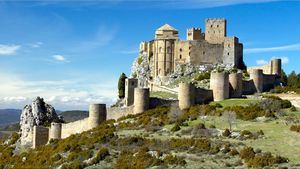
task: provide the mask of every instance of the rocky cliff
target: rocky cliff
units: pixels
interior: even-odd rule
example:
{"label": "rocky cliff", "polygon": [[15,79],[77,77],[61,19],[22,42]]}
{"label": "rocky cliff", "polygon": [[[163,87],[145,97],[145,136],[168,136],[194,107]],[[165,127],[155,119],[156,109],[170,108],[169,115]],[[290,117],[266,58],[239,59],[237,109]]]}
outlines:
{"label": "rocky cliff", "polygon": [[47,126],[51,124],[51,122],[63,122],[62,118],[58,116],[54,108],[50,105],[44,102],[43,98],[37,97],[32,103],[31,105],[27,105],[23,108],[20,119],[20,131],[21,135],[20,140],[20,144],[24,146],[32,146],[32,138],[33,126],[37,125],[39,126],[40,125]]}

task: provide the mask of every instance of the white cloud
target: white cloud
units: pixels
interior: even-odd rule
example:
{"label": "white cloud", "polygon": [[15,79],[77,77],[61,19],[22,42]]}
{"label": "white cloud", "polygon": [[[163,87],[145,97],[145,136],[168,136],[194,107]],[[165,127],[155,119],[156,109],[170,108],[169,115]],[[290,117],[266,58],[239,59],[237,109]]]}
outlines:
{"label": "white cloud", "polygon": [[6,45],[0,44],[0,55],[12,55],[16,54],[16,53],[20,48],[22,46],[18,45]]}
{"label": "white cloud", "polygon": [[62,55],[53,55],[52,57],[57,61],[62,62],[70,62]]}
{"label": "white cloud", "polygon": [[268,52],[285,51],[300,51],[300,43],[296,44],[286,45],[273,47],[261,48],[249,48],[244,50],[245,53],[263,53]]}
{"label": "white cloud", "polygon": [[28,44],[31,48],[38,48],[42,46],[43,44],[43,42],[38,42],[34,43]]}
{"label": "white cloud", "polygon": [[108,105],[113,104],[116,100],[117,95],[117,91],[116,82],[112,81],[108,81],[105,83],[100,85],[97,80],[94,82],[90,82],[86,79],[64,80],[42,81],[37,81],[25,80],[15,74],[7,73],[0,72],[0,108],[23,108],[26,104],[30,104],[32,100],[38,96],[43,97],[45,101],[49,103],[59,110],[87,110],[90,103],[104,103]]}
{"label": "white cloud", "polygon": [[259,65],[264,65],[268,63],[266,60],[260,59],[258,60],[256,60],[256,64]]}

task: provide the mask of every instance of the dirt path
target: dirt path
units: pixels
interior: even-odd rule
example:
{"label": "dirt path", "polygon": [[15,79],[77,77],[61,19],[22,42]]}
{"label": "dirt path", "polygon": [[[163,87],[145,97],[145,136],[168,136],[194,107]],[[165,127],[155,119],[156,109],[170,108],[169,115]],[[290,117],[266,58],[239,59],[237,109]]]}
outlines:
{"label": "dirt path", "polygon": [[285,99],[291,101],[291,102],[295,107],[300,108],[300,95],[296,94],[277,94],[275,95],[283,99]]}

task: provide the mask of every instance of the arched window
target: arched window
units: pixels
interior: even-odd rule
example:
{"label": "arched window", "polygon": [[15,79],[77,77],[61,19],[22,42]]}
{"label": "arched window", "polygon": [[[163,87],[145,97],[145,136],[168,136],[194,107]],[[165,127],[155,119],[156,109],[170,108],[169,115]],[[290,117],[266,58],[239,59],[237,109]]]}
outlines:
{"label": "arched window", "polygon": [[205,51],[203,51],[203,55],[205,55]]}
{"label": "arched window", "polygon": [[179,51],[182,52],[182,48],[180,48]]}
{"label": "arched window", "polygon": [[229,53],[228,51],[227,55],[231,54]]}
{"label": "arched window", "polygon": [[182,59],[182,55],[179,55],[179,58]]}

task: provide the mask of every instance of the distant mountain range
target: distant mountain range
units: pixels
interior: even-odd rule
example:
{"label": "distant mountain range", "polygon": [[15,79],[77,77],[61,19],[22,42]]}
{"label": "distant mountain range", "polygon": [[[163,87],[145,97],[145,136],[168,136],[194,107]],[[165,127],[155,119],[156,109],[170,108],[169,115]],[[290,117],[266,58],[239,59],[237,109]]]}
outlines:
{"label": "distant mountain range", "polygon": [[9,124],[18,123],[20,119],[20,117],[22,110],[18,109],[0,109],[0,126],[8,125]]}
{"label": "distant mountain range", "polygon": [[61,115],[64,117],[65,122],[67,122],[67,123],[83,119],[87,117],[88,117],[88,111],[75,110],[71,110],[69,111],[65,111],[58,114]]}

